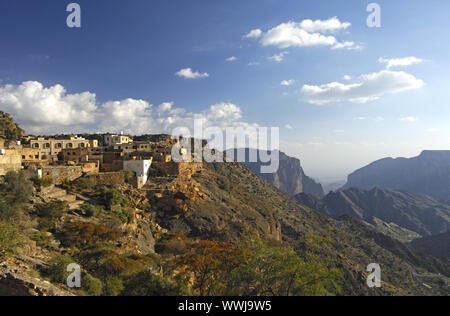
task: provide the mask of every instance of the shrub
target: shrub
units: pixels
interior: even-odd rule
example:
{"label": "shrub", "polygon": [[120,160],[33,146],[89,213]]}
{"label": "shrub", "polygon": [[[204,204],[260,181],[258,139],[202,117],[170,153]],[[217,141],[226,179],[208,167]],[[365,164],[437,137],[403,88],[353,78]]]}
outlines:
{"label": "shrub", "polygon": [[81,207],[81,209],[86,216],[89,217],[96,217],[100,214],[101,210],[101,207],[99,206],[88,203],[85,202]]}
{"label": "shrub", "polygon": [[100,245],[108,242],[117,240],[120,236],[119,233],[107,227],[90,223],[69,223],[64,225],[63,232],[58,236],[62,244],[67,247],[75,247],[80,249],[87,248]]}
{"label": "shrub", "polygon": [[48,231],[54,228],[56,222],[64,213],[68,208],[67,202],[61,201],[54,201],[44,204],[37,205],[36,209],[36,213],[39,217],[38,222],[39,220],[39,229],[44,231]]}
{"label": "shrub", "polygon": [[30,198],[33,192],[34,187],[32,183],[23,171],[16,172],[10,171],[4,177],[4,182],[2,186],[4,191],[9,193],[13,195],[14,200],[21,202],[27,202]]}
{"label": "shrub", "polygon": [[16,253],[17,248],[21,246],[20,232],[18,228],[8,223],[2,222],[0,220],[0,259],[2,259]]}
{"label": "shrub", "polygon": [[103,283],[100,279],[96,278],[89,274],[85,274],[83,279],[82,282],[82,286],[85,291],[91,296],[101,296],[103,292]]}
{"label": "shrub", "polygon": [[0,220],[3,221],[10,221],[18,217],[18,213],[16,208],[13,206],[9,204],[3,203],[5,202],[0,201]]}
{"label": "shrub", "polygon": [[135,177],[134,173],[133,172],[128,170],[124,170],[123,172],[124,174],[126,184],[127,183],[131,183]]}
{"label": "shrub", "polygon": [[105,284],[105,295],[108,296],[117,296],[121,294],[121,293],[124,289],[123,281],[118,277],[110,277],[106,279]]}
{"label": "shrub", "polygon": [[67,267],[71,264],[75,262],[73,259],[67,256],[60,256],[55,258],[51,261],[50,266],[45,272],[45,274],[50,278],[51,282],[65,284],[67,280],[67,279],[72,272],[67,272]]}
{"label": "shrub", "polygon": [[183,289],[179,285],[172,282],[152,273],[149,271],[145,271],[136,274],[129,278],[126,282],[125,288],[122,294],[126,296],[178,296],[183,294]]}
{"label": "shrub", "polygon": [[99,191],[100,191],[100,198],[102,202],[108,210],[110,210],[112,206],[118,205],[125,206],[129,203],[119,190],[102,186]]}

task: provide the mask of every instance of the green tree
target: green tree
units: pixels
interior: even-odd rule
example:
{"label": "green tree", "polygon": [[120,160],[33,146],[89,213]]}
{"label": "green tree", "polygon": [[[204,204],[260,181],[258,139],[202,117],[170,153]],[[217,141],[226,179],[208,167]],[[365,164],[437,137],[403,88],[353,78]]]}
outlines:
{"label": "green tree", "polygon": [[52,282],[57,283],[65,284],[67,280],[67,279],[71,273],[67,271],[67,267],[71,264],[76,262],[71,258],[67,256],[59,256],[55,258],[50,262],[50,267],[46,270],[46,274],[50,279]]}

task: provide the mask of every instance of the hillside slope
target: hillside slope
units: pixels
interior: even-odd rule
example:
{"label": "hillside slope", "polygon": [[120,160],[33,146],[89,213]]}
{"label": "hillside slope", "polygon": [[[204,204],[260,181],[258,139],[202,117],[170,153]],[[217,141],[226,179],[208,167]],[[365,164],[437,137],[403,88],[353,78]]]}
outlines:
{"label": "hillside slope", "polygon": [[381,224],[373,219],[375,218],[387,223],[393,223],[410,231],[415,232],[421,236],[429,236],[439,234],[447,231],[450,226],[450,206],[439,202],[432,198],[427,196],[404,191],[383,189],[376,188],[369,191],[353,188],[346,190],[331,192],[321,200],[314,200],[314,198],[301,195],[297,196],[298,201],[308,205],[317,209],[326,215],[335,218],[345,215],[349,215],[357,219],[365,221],[376,225]]}
{"label": "hillside slope", "polygon": [[445,257],[450,258],[450,230],[445,233],[434,236],[418,239],[414,240],[411,245],[417,252],[432,255],[436,257],[441,258]]}
{"label": "hillside slope", "polygon": [[399,158],[395,159],[389,158],[382,159],[375,162],[352,173],[348,178],[348,183],[342,188],[345,189],[355,187],[363,189],[370,190],[376,187],[404,190],[428,195],[445,202],[449,202],[450,196],[450,151],[424,151],[417,157],[408,159],[404,158]]}

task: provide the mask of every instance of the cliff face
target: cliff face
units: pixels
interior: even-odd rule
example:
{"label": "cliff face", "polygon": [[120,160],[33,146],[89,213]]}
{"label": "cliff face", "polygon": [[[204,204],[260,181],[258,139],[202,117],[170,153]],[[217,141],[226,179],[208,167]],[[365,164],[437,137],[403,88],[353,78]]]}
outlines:
{"label": "cliff face", "polygon": [[[308,193],[317,195],[321,197],[324,196],[324,191],[322,185],[306,175],[302,167],[299,159],[290,157],[282,152],[279,152],[279,168],[277,172],[272,174],[267,174],[261,173],[261,165],[266,165],[259,162],[254,163],[250,162],[242,163],[262,178],[272,184],[279,189],[293,196],[300,193]],[[254,149],[246,149],[246,157],[249,157],[251,150],[254,154]],[[227,152],[228,155],[231,152]]]}
{"label": "cliff face", "polygon": [[368,190],[378,187],[410,191],[428,195],[447,203],[450,203],[450,151],[423,151],[420,156],[411,159],[401,158],[396,159],[386,158],[375,162],[354,172],[348,177],[348,181],[344,189],[355,187]]}
{"label": "cliff face", "polygon": [[367,191],[360,189],[353,188],[347,190],[331,192],[321,200],[306,195],[299,195],[296,197],[298,201],[312,208],[318,209],[321,213],[334,218],[338,218],[344,215],[349,215],[357,219],[368,222],[379,227],[392,223],[400,227],[418,234],[422,236],[427,236],[439,234],[447,231],[450,227],[450,206],[441,203],[430,197],[409,192],[394,190],[380,189],[376,188],[372,190]]}

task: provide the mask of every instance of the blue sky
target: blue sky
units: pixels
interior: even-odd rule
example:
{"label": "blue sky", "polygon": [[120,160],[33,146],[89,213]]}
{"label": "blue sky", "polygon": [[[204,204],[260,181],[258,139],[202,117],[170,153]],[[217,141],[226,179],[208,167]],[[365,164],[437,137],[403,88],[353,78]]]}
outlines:
{"label": "blue sky", "polygon": [[[450,134],[449,119],[449,42],[445,40],[450,30],[449,1],[376,1],[381,7],[381,28],[369,28],[366,23],[368,1],[231,0],[223,1],[200,0],[128,1],[80,1],[82,28],[66,27],[66,7],[71,1],[50,1],[0,0],[0,110],[10,111],[29,132],[38,133],[94,131],[157,132],[174,126],[199,115],[218,125],[240,125],[279,126],[281,130],[281,150],[301,159],[308,174],[323,180],[343,179],[350,172],[374,160],[387,156],[414,156],[424,149],[449,149]],[[293,33],[304,29],[310,34],[319,34],[319,44],[298,45],[288,31],[282,39],[275,31],[288,29],[290,20]],[[209,76],[191,79],[175,75],[184,68]],[[245,37],[251,30],[261,30],[261,36],[250,38]],[[316,28],[310,29],[300,22],[311,19]],[[341,23],[333,30],[329,27],[334,16]],[[347,48],[336,49],[336,44],[349,43]],[[388,61],[395,62],[401,63],[388,68]],[[415,57],[416,62],[406,61],[406,57]],[[289,81],[289,86],[280,85],[282,81]],[[332,38],[334,43],[322,44]],[[227,61],[232,56],[237,60]]]}

